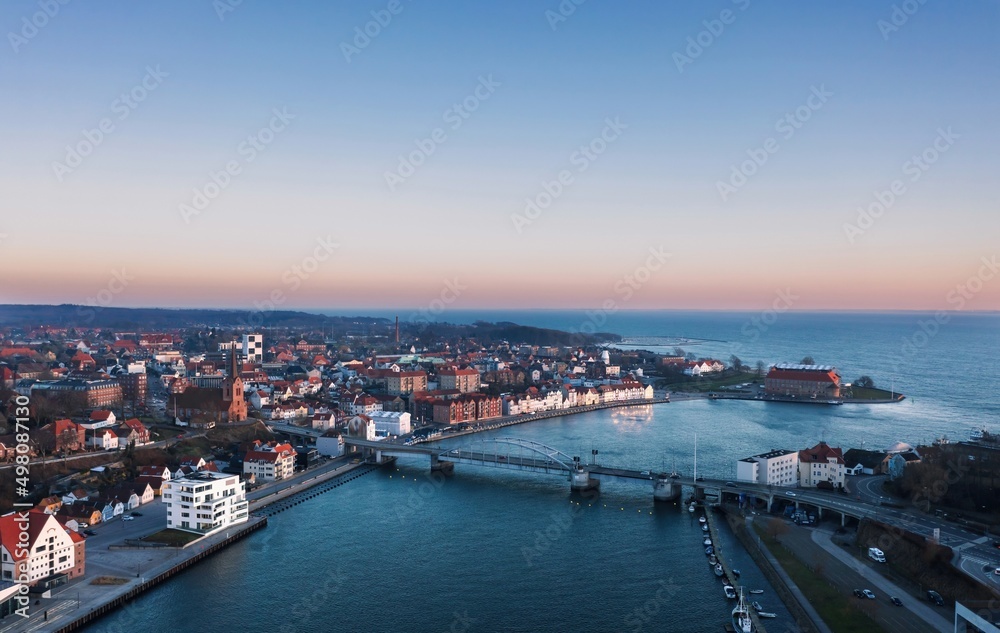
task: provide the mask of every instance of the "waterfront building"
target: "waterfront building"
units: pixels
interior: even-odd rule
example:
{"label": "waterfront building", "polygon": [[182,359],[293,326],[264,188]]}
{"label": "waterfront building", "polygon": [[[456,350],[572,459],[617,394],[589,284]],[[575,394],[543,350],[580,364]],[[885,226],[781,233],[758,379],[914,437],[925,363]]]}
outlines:
{"label": "waterfront building", "polygon": [[[63,576],[70,579],[83,575],[85,570],[85,548],[84,537],[66,528],[51,514],[31,509],[26,517],[20,513],[10,513],[0,517],[0,540],[2,547],[0,554],[0,568],[3,580],[16,581],[33,586],[44,580],[54,580]],[[18,543],[22,534],[28,534],[27,546]]]}
{"label": "waterfront building", "polygon": [[245,498],[245,486],[238,475],[226,474],[207,471],[200,471],[165,483],[163,489],[163,502],[167,510],[167,527],[175,529],[207,535],[244,522],[248,521],[248,503]]}
{"label": "waterfront building", "polygon": [[344,448],[345,444],[342,435],[334,429],[330,429],[316,440],[316,449],[320,455],[334,457],[338,457],[344,454]]}
{"label": "waterfront building", "polygon": [[824,441],[813,447],[798,452],[799,485],[805,487],[830,487],[838,489],[843,488],[846,470],[842,449],[830,447]]}
{"label": "waterfront building", "polygon": [[737,481],[775,486],[795,486],[798,482],[798,452],[785,449],[776,449],[768,452],[742,459],[737,462],[736,476]]}
{"label": "waterfront building", "polygon": [[372,441],[376,440],[376,433],[375,424],[371,418],[363,414],[357,414],[348,421],[346,429],[348,436],[362,439]]}
{"label": "waterfront building", "polygon": [[274,481],[284,479],[291,476],[294,472],[296,452],[290,444],[272,442],[265,444],[258,440],[252,449],[247,452],[243,461],[243,471],[245,475],[253,475],[256,481]]}
{"label": "waterfront building", "polygon": [[393,435],[397,436],[407,434],[411,432],[411,413],[403,412],[377,411],[369,414],[370,419],[374,422],[377,434]]}
{"label": "waterfront building", "polygon": [[480,381],[480,377],[479,372],[475,369],[469,368],[463,369],[452,368],[438,370],[439,389],[448,390],[454,389],[464,393],[471,393],[479,391]]}
{"label": "waterfront building", "polygon": [[765,379],[765,390],[767,394],[783,396],[806,397],[816,399],[835,399],[840,397],[840,376],[832,365],[777,364],[771,367]]}

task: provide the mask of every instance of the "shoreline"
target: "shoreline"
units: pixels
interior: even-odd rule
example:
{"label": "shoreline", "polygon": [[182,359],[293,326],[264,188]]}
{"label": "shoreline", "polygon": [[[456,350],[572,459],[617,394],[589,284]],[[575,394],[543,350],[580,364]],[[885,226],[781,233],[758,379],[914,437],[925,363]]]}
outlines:
{"label": "shoreline", "polygon": [[520,414],[516,416],[503,416],[486,420],[487,424],[482,424],[459,431],[449,431],[433,438],[426,438],[414,439],[410,444],[432,443],[455,437],[459,437],[535,421],[543,420],[614,408],[641,406],[670,403],[672,399],[668,396],[649,399],[604,403],[595,405],[581,406],[530,414]]}

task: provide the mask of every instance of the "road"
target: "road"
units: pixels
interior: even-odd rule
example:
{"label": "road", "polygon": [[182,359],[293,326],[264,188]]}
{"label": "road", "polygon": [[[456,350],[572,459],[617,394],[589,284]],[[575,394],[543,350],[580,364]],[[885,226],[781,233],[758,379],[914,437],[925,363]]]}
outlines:
{"label": "road", "polygon": [[[932,612],[914,596],[909,595],[874,571],[853,563],[849,554],[845,552],[832,553],[814,538],[814,530],[789,523],[789,532],[781,537],[781,541],[800,561],[808,561],[808,565],[841,592],[849,602],[857,601],[855,606],[871,610],[877,622],[888,631],[909,633],[951,631],[953,625],[944,617]],[[865,598],[856,598],[853,594],[853,589],[872,589],[877,599],[870,601]],[[893,594],[903,600],[903,607],[894,606],[889,599]],[[818,538],[829,543],[829,533]],[[836,550],[837,546],[830,543],[830,548]]]}

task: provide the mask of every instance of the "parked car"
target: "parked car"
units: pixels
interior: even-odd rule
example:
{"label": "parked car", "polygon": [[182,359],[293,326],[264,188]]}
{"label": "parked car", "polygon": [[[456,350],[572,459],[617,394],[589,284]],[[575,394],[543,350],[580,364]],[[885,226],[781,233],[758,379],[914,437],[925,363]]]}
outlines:
{"label": "parked car", "polygon": [[134,511],[131,514],[131,516],[135,517],[139,517],[143,516],[142,513]]}
{"label": "parked car", "polygon": [[725,483],[725,486],[735,488],[736,486],[736,484],[735,483],[730,481]]}
{"label": "parked car", "polygon": [[126,515],[122,517],[122,521],[133,521],[134,519],[134,517],[127,515]]}
{"label": "parked car", "polygon": [[903,606],[902,602],[898,597],[892,596],[890,600],[892,604],[899,607]]}
{"label": "parked car", "polygon": [[87,529],[82,532],[87,536],[93,536],[97,534],[94,530]]}
{"label": "parked car", "polygon": [[876,597],[874,593],[870,590],[865,588],[862,592],[865,598],[870,599],[875,599]]}
{"label": "parked car", "polygon": [[932,602],[938,606],[944,606],[944,602],[943,599],[939,593],[933,590],[927,590],[926,595],[928,600]]}
{"label": "parked car", "polygon": [[854,589],[853,592],[854,596],[860,598],[864,597],[863,594],[862,590],[858,589]]}

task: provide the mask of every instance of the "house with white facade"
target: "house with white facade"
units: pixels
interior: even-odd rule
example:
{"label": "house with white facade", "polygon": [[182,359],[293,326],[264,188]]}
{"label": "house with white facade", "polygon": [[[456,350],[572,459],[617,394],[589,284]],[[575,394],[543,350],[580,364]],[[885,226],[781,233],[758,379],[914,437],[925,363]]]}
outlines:
{"label": "house with white facade", "polygon": [[243,461],[245,475],[252,475],[256,481],[276,481],[289,477],[294,473],[295,459],[297,454],[290,444],[272,442],[265,444],[258,441],[253,449],[249,450],[246,454]]}
{"label": "house with white facade", "polygon": [[407,434],[411,432],[411,414],[407,412],[383,411],[375,411],[367,416],[373,421],[375,425],[376,434],[382,434],[390,436],[397,436]]}
{"label": "house with white facade", "polygon": [[167,509],[167,527],[174,529],[203,534],[215,533],[228,527],[246,522],[248,518],[248,503],[245,498],[245,486],[238,475],[225,474],[208,471],[201,471],[164,483],[162,494],[163,502]]}
{"label": "house with white facade", "polygon": [[799,485],[805,487],[831,487],[837,489],[842,488],[845,480],[846,466],[842,449],[829,447],[824,441],[813,447],[798,452]]}
{"label": "house with white facade", "polygon": [[99,450],[115,450],[119,448],[119,438],[114,428],[102,428],[86,432],[86,440],[85,444],[89,447]]}
{"label": "house with white facade", "polygon": [[799,480],[798,463],[798,452],[784,449],[777,449],[737,461],[736,475],[737,481],[775,486],[796,486]]}
{"label": "house with white facade", "polygon": [[66,574],[69,579],[84,575],[85,567],[85,540],[83,536],[65,528],[54,516],[41,511],[32,510],[26,513],[14,512],[0,516],[0,576],[4,580],[32,586],[43,580],[59,574]]}

